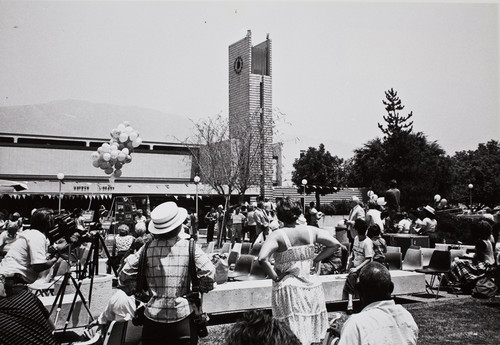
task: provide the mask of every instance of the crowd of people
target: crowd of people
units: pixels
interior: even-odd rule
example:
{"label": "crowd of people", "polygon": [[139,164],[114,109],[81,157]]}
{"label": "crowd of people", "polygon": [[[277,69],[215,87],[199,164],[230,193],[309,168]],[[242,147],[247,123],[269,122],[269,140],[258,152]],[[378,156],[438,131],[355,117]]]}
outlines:
{"label": "crowd of people", "polygon": [[[272,312],[249,312],[227,331],[226,344],[309,344],[321,342],[329,326],[324,292],[318,274],[347,273],[343,292],[348,314],[352,314],[354,296],[359,296],[363,308],[347,320],[338,336],[338,344],[417,344],[418,327],[410,314],[391,299],[393,285],[385,260],[387,245],[382,236],[385,232],[432,234],[436,232],[435,209],[424,205],[421,216],[413,218],[401,213],[398,187],[393,180],[383,203],[370,199],[366,206],[356,197],[352,198],[350,216],[344,221],[350,240],[344,244],[318,226],[323,215],[312,202],[305,213],[302,204],[287,198],[275,203],[265,199],[251,204],[212,208],[204,216],[207,232],[207,243],[216,240],[219,247],[228,240],[233,244],[248,241],[262,246],[258,255],[258,261],[272,282]],[[201,247],[198,216],[172,202],[159,204],[147,217],[138,209],[132,224],[120,224],[113,238],[110,265],[118,274],[117,289],[103,312],[88,325],[87,337],[104,336],[106,327],[112,321],[141,319],[142,330],[137,340],[145,344],[159,344],[168,339],[171,344],[196,344],[204,322],[199,293],[208,293],[214,288],[215,268],[211,258]],[[43,272],[61,260],[70,260],[67,244],[76,242],[89,231],[78,208],[68,215],[74,220],[75,231],[61,243],[53,237],[55,212],[44,208],[34,210],[25,229],[23,218],[14,213],[2,219],[0,230],[0,251],[3,255],[0,264],[0,319],[8,320],[0,328],[9,327],[14,321],[2,310],[2,303],[6,305],[14,298],[24,298],[31,308],[46,316],[46,311],[27,297],[28,287]],[[477,223],[477,231],[480,236],[473,256],[456,258],[447,279],[470,287],[480,277],[492,270],[498,263],[500,245],[498,245],[499,227],[485,220]],[[36,343],[42,339],[53,339],[49,323],[38,322],[40,330],[23,343]],[[107,211],[100,208],[99,217],[104,217]]]}

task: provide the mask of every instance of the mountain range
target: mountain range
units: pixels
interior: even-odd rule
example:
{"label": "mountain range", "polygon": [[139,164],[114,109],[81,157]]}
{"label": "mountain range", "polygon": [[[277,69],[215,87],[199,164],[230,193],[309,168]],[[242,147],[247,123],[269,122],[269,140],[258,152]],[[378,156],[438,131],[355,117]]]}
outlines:
{"label": "mountain range", "polygon": [[155,110],[132,106],[122,106],[89,102],[80,100],[59,100],[41,104],[0,107],[0,132],[18,134],[42,135],[108,139],[110,131],[124,121],[129,121],[131,126],[140,133],[143,141],[178,142],[184,141],[192,132],[193,123],[187,118]]}

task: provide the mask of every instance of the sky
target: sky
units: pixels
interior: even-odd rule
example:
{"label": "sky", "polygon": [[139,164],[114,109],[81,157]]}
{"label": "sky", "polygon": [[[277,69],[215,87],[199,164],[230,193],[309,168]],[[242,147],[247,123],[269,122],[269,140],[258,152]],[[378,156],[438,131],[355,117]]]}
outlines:
{"label": "sky", "polygon": [[424,132],[430,141],[436,141],[451,155],[458,151],[475,149],[479,143],[500,139],[500,68],[499,1],[479,2],[380,2],[298,1],[204,2],[84,1],[0,1],[0,106],[36,104],[69,99],[153,109],[195,120],[219,114],[228,115],[228,104],[228,46],[242,38],[251,30],[253,45],[265,41],[267,33],[272,40],[273,108],[285,115],[278,121],[274,141],[284,142],[284,179],[289,180],[293,162],[301,150],[324,143],[327,150],[343,158],[352,158],[354,149],[382,134],[376,124],[383,121],[385,91],[394,87],[405,106],[401,116],[413,111],[414,130]]}

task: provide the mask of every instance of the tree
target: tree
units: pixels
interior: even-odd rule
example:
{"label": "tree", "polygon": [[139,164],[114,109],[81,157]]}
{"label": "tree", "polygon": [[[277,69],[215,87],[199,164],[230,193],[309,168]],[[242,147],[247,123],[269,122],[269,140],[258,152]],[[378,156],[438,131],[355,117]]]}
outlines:
{"label": "tree", "polygon": [[462,151],[458,152],[452,157],[455,175],[450,199],[467,204],[469,203],[469,193],[468,184],[473,184],[473,201],[493,206],[500,202],[500,145],[498,141],[492,140],[488,142],[479,144],[477,150]]}
{"label": "tree", "polygon": [[384,134],[388,137],[392,137],[400,133],[411,133],[413,128],[413,121],[407,122],[413,115],[413,112],[411,112],[406,116],[400,116],[398,111],[405,109],[401,101],[397,95],[397,92],[392,89],[385,91],[387,101],[384,100],[382,101],[388,114],[382,118],[386,121],[386,127],[379,123],[378,122],[378,126]]}
{"label": "tree", "polygon": [[302,180],[306,179],[308,182],[305,188],[307,194],[315,193],[316,205],[320,206],[320,195],[324,195],[329,193],[336,192],[342,178],[343,172],[342,164],[344,160],[336,156],[332,156],[329,151],[326,151],[324,145],[320,144],[318,149],[311,147],[300,158],[296,159],[293,165],[295,170],[292,173],[292,180],[298,188],[299,193],[303,193]]}
{"label": "tree", "polygon": [[377,124],[384,135],[383,139],[376,138],[366,143],[362,148],[355,150],[354,161],[349,172],[349,181],[354,185],[370,187],[381,196],[387,187],[388,181],[395,178],[401,191],[402,204],[407,207],[413,207],[428,203],[437,192],[445,196],[451,188],[452,178],[452,163],[450,158],[445,156],[445,152],[437,142],[429,142],[422,132],[412,133],[413,123],[407,121],[413,116],[412,112],[407,116],[401,117],[398,112],[404,108],[395,91],[391,89],[385,92],[387,100],[383,102],[388,115],[383,117],[387,126]]}

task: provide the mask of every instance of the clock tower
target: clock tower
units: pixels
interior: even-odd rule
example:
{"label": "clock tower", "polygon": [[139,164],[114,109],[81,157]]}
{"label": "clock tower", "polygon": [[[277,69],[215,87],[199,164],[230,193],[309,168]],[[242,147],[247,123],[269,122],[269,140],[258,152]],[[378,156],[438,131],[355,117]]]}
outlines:
{"label": "clock tower", "polygon": [[271,41],[268,36],[265,41],[252,47],[251,31],[248,30],[246,37],[229,46],[229,117],[230,135],[232,139],[238,139],[241,133],[246,136],[250,134],[252,138],[250,146],[250,168],[251,184],[259,186],[261,198],[271,197],[273,183],[276,179],[276,160],[273,154],[272,94]]}

